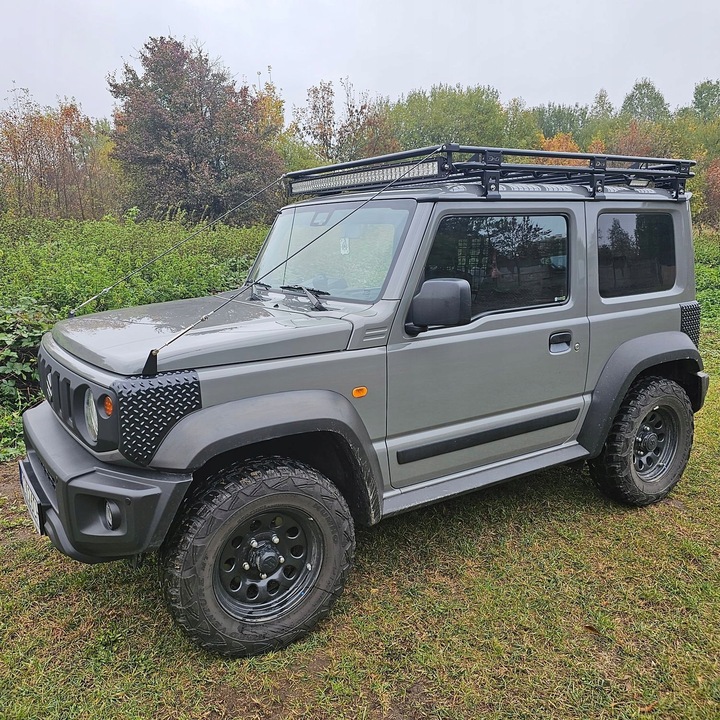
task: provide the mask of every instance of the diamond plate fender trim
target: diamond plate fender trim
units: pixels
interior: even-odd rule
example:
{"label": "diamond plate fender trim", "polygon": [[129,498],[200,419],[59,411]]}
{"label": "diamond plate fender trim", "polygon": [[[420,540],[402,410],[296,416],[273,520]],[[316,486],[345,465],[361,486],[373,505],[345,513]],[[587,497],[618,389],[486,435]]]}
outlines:
{"label": "diamond plate fender trim", "polygon": [[129,460],[141,466],[147,466],[164,438],[176,423],[191,412],[201,409],[202,405],[200,384],[197,372],[193,370],[161,373],[152,377],[137,376],[114,382],[111,387],[118,397],[120,434],[119,450]]}

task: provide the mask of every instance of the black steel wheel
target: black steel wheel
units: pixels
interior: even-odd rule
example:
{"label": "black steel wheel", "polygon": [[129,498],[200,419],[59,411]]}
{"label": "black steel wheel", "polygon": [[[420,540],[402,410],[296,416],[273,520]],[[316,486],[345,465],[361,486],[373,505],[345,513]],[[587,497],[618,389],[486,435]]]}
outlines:
{"label": "black steel wheel", "polygon": [[237,526],[219,552],[215,566],[215,593],[220,603],[235,617],[242,618],[249,622],[267,621],[280,617],[300,601],[312,586],[317,578],[324,559],[323,541],[316,522],[304,511],[283,507],[276,507],[268,511],[253,514]]}
{"label": "black steel wheel", "polygon": [[647,505],[664,498],[680,479],[688,461],[693,439],[694,424],[692,407],[684,389],[674,381],[658,377],[646,377],[632,384],[615,418],[601,454],[590,463],[591,476],[602,491],[615,500],[632,505]]}
{"label": "black steel wheel", "polygon": [[642,421],[634,440],[633,449],[633,462],[636,475],[641,480],[648,483],[652,483],[661,480],[666,469],[671,463],[678,446],[679,434],[679,423],[677,414],[667,406],[658,405],[652,408]]}
{"label": "black steel wheel", "polygon": [[175,620],[195,642],[207,649],[227,656],[248,656],[283,647],[305,635],[326,614],[342,591],[354,554],[354,529],[348,506],[335,486],[312,467],[284,458],[261,458],[234,466],[210,479],[205,489],[192,500],[167,537],[160,554],[160,570],[166,601]]}

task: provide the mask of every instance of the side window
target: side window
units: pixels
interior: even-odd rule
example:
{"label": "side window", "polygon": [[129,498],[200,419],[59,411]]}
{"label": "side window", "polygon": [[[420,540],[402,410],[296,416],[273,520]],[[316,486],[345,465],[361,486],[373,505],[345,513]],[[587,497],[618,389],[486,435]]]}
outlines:
{"label": "side window", "polygon": [[464,278],[470,283],[472,294],[472,311],[474,316],[485,312],[530,307],[564,302],[568,295],[568,243],[566,218],[562,216],[507,215],[503,216],[458,216],[446,217],[441,221],[425,267],[425,278]]}
{"label": "side window", "polygon": [[613,297],[646,293],[667,290],[673,287],[676,275],[674,234],[672,216],[666,213],[609,213],[600,215],[598,219],[598,247],[599,289],[601,297]]}

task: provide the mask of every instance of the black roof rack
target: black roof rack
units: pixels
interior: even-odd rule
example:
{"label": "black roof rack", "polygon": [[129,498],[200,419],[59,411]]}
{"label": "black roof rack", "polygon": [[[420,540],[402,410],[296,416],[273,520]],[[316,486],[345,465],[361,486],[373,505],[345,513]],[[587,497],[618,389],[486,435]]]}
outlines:
{"label": "black roof rack", "polygon": [[519,183],[570,184],[587,186],[593,198],[603,198],[606,185],[644,184],[669,190],[678,201],[684,198],[686,180],[694,175],[690,168],[697,163],[691,160],[519,149],[507,149],[445,144],[437,147],[427,147],[288,173],[287,177],[291,194],[332,194],[350,190],[364,190],[425,185],[451,182],[478,183],[483,189],[483,195],[491,199],[500,199],[500,183]]}

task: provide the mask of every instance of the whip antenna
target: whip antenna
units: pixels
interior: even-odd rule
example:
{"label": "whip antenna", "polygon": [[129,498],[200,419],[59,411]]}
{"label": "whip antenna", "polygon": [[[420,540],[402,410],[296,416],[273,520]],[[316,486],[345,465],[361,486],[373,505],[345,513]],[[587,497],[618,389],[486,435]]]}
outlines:
{"label": "whip antenna", "polygon": [[[326,229],[312,240],[287,257],[281,262],[266,272],[260,278],[256,278],[250,283],[259,282],[339,225],[391,187],[397,183],[413,171],[413,169],[432,156],[442,150],[444,146],[438,146],[413,165],[409,166],[404,172],[381,188],[374,194],[355,208],[340,220]],[[159,347],[150,351],[142,371],[142,375],[156,375],[158,371],[157,358],[159,352],[173,343],[217,312],[236,300],[238,296],[246,290],[248,286],[244,286],[218,306],[203,316]]]}

